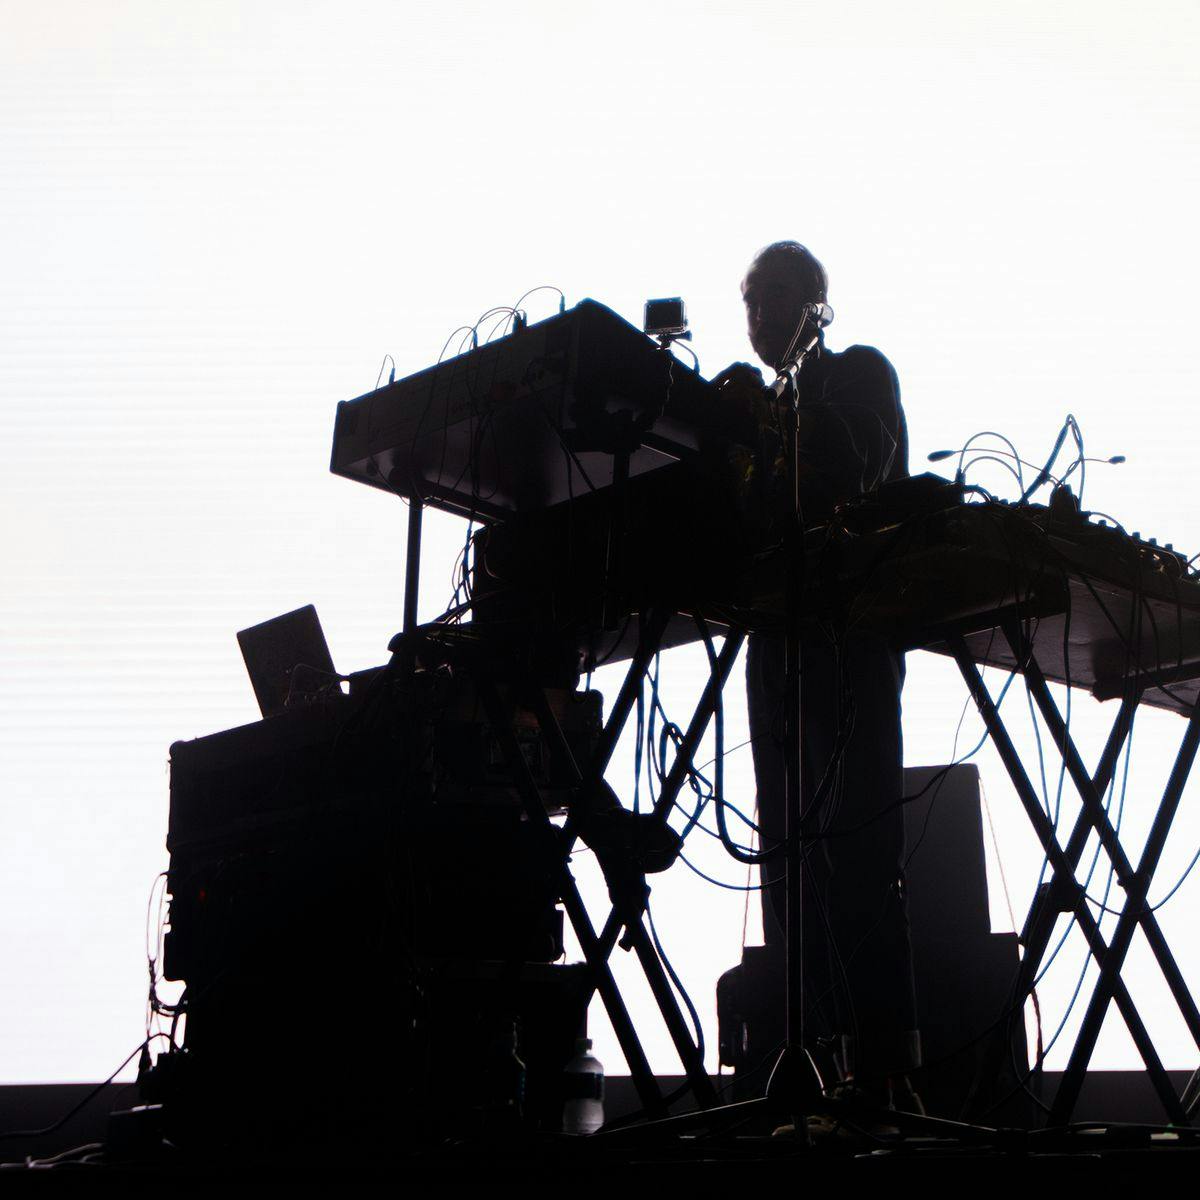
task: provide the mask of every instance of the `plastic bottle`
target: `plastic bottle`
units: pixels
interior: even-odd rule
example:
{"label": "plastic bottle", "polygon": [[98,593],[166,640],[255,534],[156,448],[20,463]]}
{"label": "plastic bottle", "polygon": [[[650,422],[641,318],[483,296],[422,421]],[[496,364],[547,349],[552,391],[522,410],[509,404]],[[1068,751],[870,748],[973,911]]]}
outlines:
{"label": "plastic bottle", "polygon": [[586,1039],[577,1039],[574,1056],[564,1069],[564,1085],[565,1101],[563,1113],[563,1133],[585,1135],[595,1133],[604,1123],[604,1068],[591,1052],[592,1042]]}

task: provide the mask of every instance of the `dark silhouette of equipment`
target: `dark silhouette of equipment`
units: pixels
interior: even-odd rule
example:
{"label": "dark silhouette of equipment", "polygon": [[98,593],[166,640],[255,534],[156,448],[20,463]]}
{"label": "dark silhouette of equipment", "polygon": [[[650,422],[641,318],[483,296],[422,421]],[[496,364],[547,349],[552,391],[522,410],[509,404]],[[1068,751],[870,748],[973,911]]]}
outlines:
{"label": "dark silhouette of equipment", "polygon": [[[479,1129],[486,1116],[474,1103],[489,1045],[515,1027],[526,1067],[525,1110],[531,1128],[557,1129],[560,1116],[559,1076],[585,1026],[587,982],[582,968],[553,965],[562,953],[562,918],[538,830],[529,824],[470,687],[440,667],[403,676],[381,670],[353,676],[350,696],[334,690],[313,703],[261,722],[171,747],[170,900],[164,976],[186,982],[184,1048],[164,1089],[176,1139],[234,1142],[383,1123],[402,1138],[438,1138]],[[531,716],[514,708],[520,756],[553,807],[561,803],[562,786]],[[584,755],[600,732],[598,693],[554,695],[567,743]],[[240,1112],[216,1102],[233,1088],[248,1098]]]}
{"label": "dark silhouette of equipment", "polygon": [[605,306],[587,299],[571,309],[338,406],[331,463],[333,473],[476,518],[497,519],[554,505],[612,485],[697,453],[705,435],[728,435],[732,424],[713,387]]}
{"label": "dark silhouette of equipment", "polygon": [[[1170,1120],[1187,1119],[1120,973],[1134,932],[1142,932],[1199,1047],[1200,1015],[1145,898],[1200,742],[1200,587],[1179,555],[1093,524],[1066,493],[1044,507],[971,502],[963,486],[925,475],[841,504],[831,518],[766,545],[729,484],[728,451],[751,435],[698,374],[601,305],[590,302],[338,406],[331,470],[410,501],[404,625],[387,668],[351,680],[350,695],[322,694],[312,706],[172,749],[171,910],[167,976],[187,981],[185,1052],[174,1056],[176,1110],[203,1124],[208,1099],[235,1074],[288,1128],[303,1125],[305,1080],[319,1074],[332,1094],[354,1094],[374,1119],[399,1118],[427,1131],[487,1118],[459,1103],[453,1082],[491,1044],[526,1064],[529,1121],[554,1124],[554,1073],[569,1057],[593,990],[601,997],[648,1117],[669,1113],[608,963],[618,942],[636,955],[706,1121],[718,1098],[646,923],[647,872],[667,866],[677,850],[666,827],[748,630],[796,636],[805,621],[886,634],[898,648],[924,648],[955,658],[1051,866],[1020,936],[1024,950],[1012,989],[1014,1011],[1031,988],[1060,914],[1072,914],[1101,970],[1050,1119],[1067,1121],[1110,1002],[1119,1008]],[[711,675],[679,737],[652,811],[631,820],[603,780],[655,654],[686,639],[706,643]],[[1187,714],[1184,741],[1137,866],[1129,861],[1102,801],[1140,702]],[[1046,816],[979,673],[978,663],[1021,673],[1084,804],[1073,830],[1059,832]],[[439,621],[419,627],[416,614],[422,511],[427,503],[484,523],[464,583],[468,601]],[[1051,680],[1122,701],[1096,771],[1086,769],[1046,683]],[[815,1075],[805,1070],[796,954],[787,978],[789,1056],[751,1112],[802,1117]],[[1111,938],[1104,939],[1073,874],[1094,831],[1128,899]],[[597,850],[613,905],[598,929],[584,906],[568,864],[580,836]],[[629,664],[602,726],[596,700],[574,693],[578,672],[603,661]],[[956,988],[939,951],[919,963],[933,998]],[[562,907],[586,958],[578,968],[552,964],[561,946]],[[927,935],[994,947],[975,904],[973,924]],[[986,1040],[981,1074],[1001,1076],[1011,1044]],[[797,689],[786,724],[798,764]],[[271,1037],[256,1035],[262,1012],[272,1014]],[[801,929],[794,896],[788,924]],[[980,894],[977,871],[962,884]]]}

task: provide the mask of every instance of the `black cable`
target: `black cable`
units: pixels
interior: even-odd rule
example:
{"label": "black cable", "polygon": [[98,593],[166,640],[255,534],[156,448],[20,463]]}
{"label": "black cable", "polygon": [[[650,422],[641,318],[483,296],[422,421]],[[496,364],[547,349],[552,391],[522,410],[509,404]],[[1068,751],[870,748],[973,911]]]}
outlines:
{"label": "black cable", "polygon": [[707,874],[694,865],[681,851],[678,857],[695,874],[709,883],[724,889],[742,892],[757,891],[763,890],[765,884],[730,884],[717,879]]}
{"label": "black cable", "polygon": [[962,477],[965,481],[966,472],[969,472],[974,465],[981,462],[994,462],[1001,466],[1021,485],[1021,476],[1019,471],[997,454],[977,454],[964,466]]}
{"label": "black cable", "polygon": [[[136,1057],[149,1046],[152,1037],[142,1041],[121,1063],[108,1078],[93,1088],[73,1107],[62,1117],[52,1124],[39,1129],[0,1131],[0,1141],[21,1138],[31,1138],[44,1136],[58,1131],[115,1080],[116,1076]],[[166,1034],[155,1035],[165,1037]]]}
{"label": "black cable", "polygon": [[[720,839],[728,854],[736,860],[746,865],[758,865],[776,858],[782,848],[782,844],[756,852],[747,853],[736,844],[729,835],[726,821],[724,791],[724,719],[722,693],[720,687],[714,687],[715,765],[713,788],[713,799]],[[719,668],[717,657],[707,622],[698,614],[695,618],[709,661],[710,673],[715,682]]]}
{"label": "black cable", "polygon": [[529,289],[519,297],[512,307],[514,313],[518,312],[522,302],[531,296],[543,290],[556,292],[560,298],[559,311],[560,314],[565,311],[565,294],[561,289],[554,285],[540,285]]}
{"label": "black cable", "polygon": [[376,381],[374,390],[378,390],[388,361],[391,360],[392,364],[392,372],[394,377],[396,366],[394,358],[390,353],[386,353],[383,357]]}
{"label": "black cable", "polygon": [[1046,482],[1050,479],[1050,473],[1061,449],[1074,418],[1069,415],[1067,420],[1060,429],[1050,455],[1046,463],[1034,480],[1022,493],[1017,502],[1018,506],[1027,504],[1032,495]]}
{"label": "black cable", "polygon": [[[659,689],[659,660],[656,656],[652,675],[648,667],[647,674],[651,681],[650,728],[647,738],[649,752],[647,756],[648,770],[654,769],[660,788],[666,778],[666,744],[671,741],[677,754],[684,740],[683,731],[669,717],[662,704]],[[702,773],[703,767],[698,768],[690,764],[686,768],[687,782],[697,800],[696,809],[688,815],[676,799],[673,806],[687,815],[687,821],[679,836],[685,842],[693,828],[698,827],[705,833],[720,840],[721,835],[701,823],[700,818],[708,802],[715,794],[714,785]],[[726,798],[722,805],[733,813],[749,828],[762,837],[762,831],[756,823]],[[656,750],[653,734],[653,723],[656,713],[663,721]],[[733,843],[745,852],[749,848],[739,843]],[[719,749],[719,757],[723,759],[727,755],[723,749]],[[716,756],[703,766],[716,764]],[[717,747],[723,744],[723,732]]]}
{"label": "black cable", "polygon": [[[1021,476],[1020,467],[1024,465],[1030,465],[1018,455],[1015,445],[1011,440],[996,431],[984,430],[972,435],[960,448],[958,465],[956,474],[960,479],[964,474],[966,469],[964,465],[965,456],[972,443],[983,437],[993,437],[1002,442],[1007,446],[1017,464],[1017,472],[1019,480]],[[930,456],[931,460],[947,456],[945,452],[939,452],[934,456]],[[1024,485],[1022,480],[1020,484],[1023,490]],[[999,452],[988,448],[994,452]]]}
{"label": "black cable", "polygon": [[[990,735],[986,732],[974,747],[960,758],[940,769],[918,792],[902,797],[866,820],[848,828],[834,829],[806,836],[806,840],[841,837],[852,835],[868,827],[895,810],[913,802],[921,797],[932,787],[940,783],[944,776],[955,767],[961,765],[972,757],[985,745]],[[1016,675],[1010,673],[994,706],[999,709],[1005,695]]]}
{"label": "black cable", "polygon": [[623,642],[633,618],[634,614],[630,613],[626,618],[620,632],[607,652],[600,658],[591,663],[589,674],[608,663],[616,653]]}
{"label": "black cable", "polygon": [[[701,821],[696,821],[690,828],[698,829],[706,835],[717,841],[721,841],[720,833],[715,829],[710,828]],[[754,846],[748,843],[735,842],[738,848],[746,852],[753,852]]]}
{"label": "black cable", "polygon": [[676,991],[686,1007],[693,1025],[696,1042],[696,1047],[699,1058],[703,1062],[706,1047],[702,1025],[697,1011],[688,993],[670,962],[658,936],[648,899],[645,907],[652,943],[659,958]]}
{"label": "black cable", "polygon": [[1198,850],[1192,859],[1180,878],[1161,900],[1149,907],[1148,911],[1153,914],[1166,905],[1180,889],[1200,860],[1200,850]]}
{"label": "black cable", "polygon": [[635,734],[634,755],[634,786],[632,804],[633,814],[638,814],[640,810],[639,802],[642,761],[644,748],[646,720],[645,711],[645,677],[639,679],[635,707],[635,717],[634,730]]}

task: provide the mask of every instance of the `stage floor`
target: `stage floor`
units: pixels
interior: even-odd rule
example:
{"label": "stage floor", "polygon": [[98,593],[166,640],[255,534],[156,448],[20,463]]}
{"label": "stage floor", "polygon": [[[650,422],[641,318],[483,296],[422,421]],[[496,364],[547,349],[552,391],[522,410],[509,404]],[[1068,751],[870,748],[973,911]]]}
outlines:
{"label": "stage floor", "polygon": [[[162,1146],[150,1123],[125,1122],[118,1143],[107,1115],[137,1105],[136,1091],[129,1085],[109,1085],[84,1110],[52,1134],[0,1140],[0,1177],[27,1179],[70,1176],[134,1189],[297,1183],[353,1183],[372,1188],[414,1179],[454,1186],[552,1187],[652,1185],[765,1186],[874,1177],[958,1181],[1035,1178],[1066,1169],[1075,1174],[1175,1171],[1200,1168],[1200,1129],[1166,1130],[1145,1075],[1132,1072],[1102,1072],[1089,1075],[1076,1124],[1063,1132],[1010,1130],[990,1140],[969,1134],[964,1141],[914,1130],[906,1136],[856,1128],[851,1121],[805,1148],[789,1136],[747,1135],[764,1121],[734,1112],[710,1128],[682,1126],[656,1130],[630,1128],[589,1138],[518,1134],[452,1141],[436,1149],[412,1149],[401,1130],[371,1119],[353,1136],[322,1137],[319,1131],[286,1146],[194,1147],[188,1152]],[[44,1129],[88,1094],[85,1084],[0,1088],[0,1131]],[[628,1078],[608,1079],[608,1114],[611,1119],[636,1107]],[[1047,1095],[1058,1080],[1047,1074]],[[1188,1076],[1185,1071],[1175,1081],[1181,1089]]]}

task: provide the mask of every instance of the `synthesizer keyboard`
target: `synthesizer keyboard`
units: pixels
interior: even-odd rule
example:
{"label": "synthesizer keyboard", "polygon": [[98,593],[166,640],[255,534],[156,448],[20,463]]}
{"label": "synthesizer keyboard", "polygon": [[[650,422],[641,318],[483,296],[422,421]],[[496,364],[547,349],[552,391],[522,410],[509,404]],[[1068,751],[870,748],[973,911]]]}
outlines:
{"label": "synthesizer keyboard", "polygon": [[546,508],[611,485],[616,452],[629,451],[629,476],[637,476],[699,453],[706,436],[728,438],[732,429],[713,386],[639,330],[600,303],[586,299],[573,308],[338,406],[331,464],[332,473],[484,521]]}

